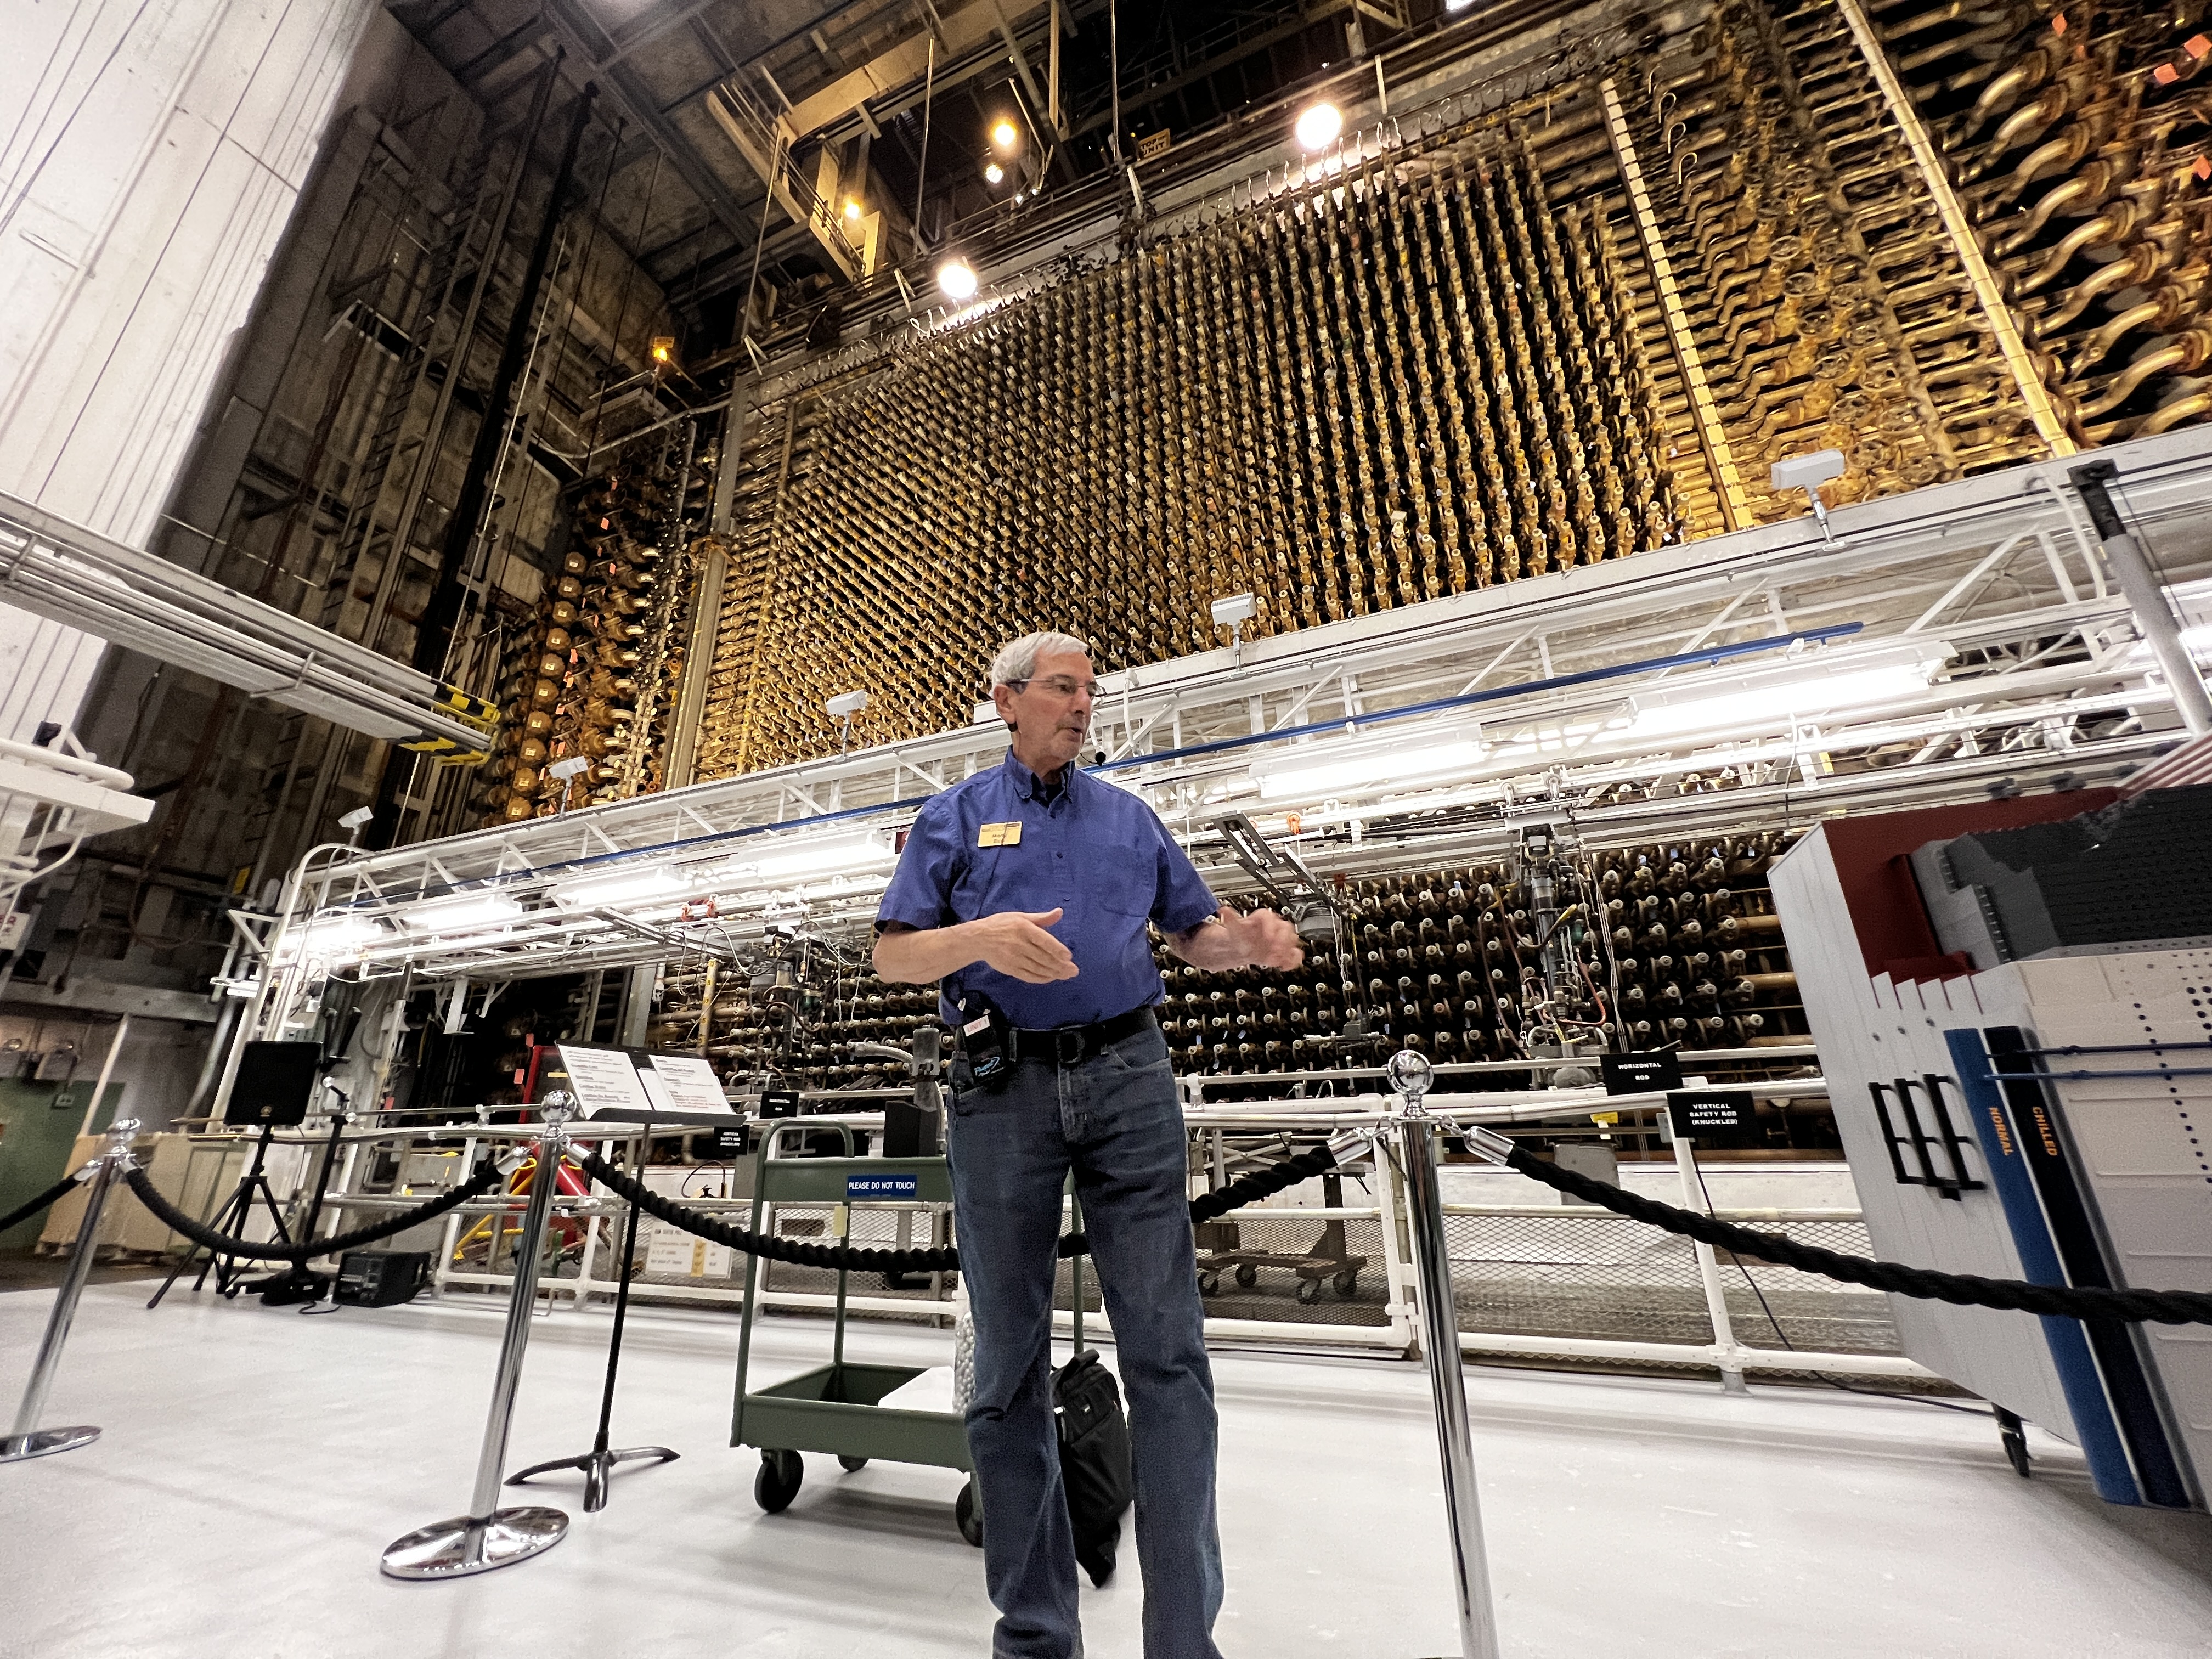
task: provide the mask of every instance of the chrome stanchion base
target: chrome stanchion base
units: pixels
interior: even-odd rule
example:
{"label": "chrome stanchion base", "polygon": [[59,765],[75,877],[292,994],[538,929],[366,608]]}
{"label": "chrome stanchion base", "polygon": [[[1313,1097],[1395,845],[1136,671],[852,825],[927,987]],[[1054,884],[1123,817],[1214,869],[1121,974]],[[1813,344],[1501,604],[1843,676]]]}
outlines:
{"label": "chrome stanchion base", "polygon": [[102,1432],[98,1426],[78,1425],[30,1431],[25,1434],[0,1437],[0,1463],[19,1462],[77,1449],[95,1441]]}
{"label": "chrome stanchion base", "polygon": [[614,1466],[624,1462],[650,1459],[659,1462],[677,1461],[680,1454],[664,1447],[643,1447],[621,1449],[599,1449],[574,1457],[550,1461],[532,1466],[507,1478],[507,1485],[522,1484],[538,1476],[559,1470],[580,1469],[585,1475],[583,1506],[586,1512],[599,1512],[607,1503],[609,1480]]}
{"label": "chrome stanchion base", "polygon": [[557,1509],[533,1506],[499,1509],[483,1519],[462,1516],[423,1527],[393,1541],[383,1553],[380,1566],[385,1576],[413,1580],[440,1580],[473,1575],[521,1561],[550,1548],[566,1535],[569,1517]]}

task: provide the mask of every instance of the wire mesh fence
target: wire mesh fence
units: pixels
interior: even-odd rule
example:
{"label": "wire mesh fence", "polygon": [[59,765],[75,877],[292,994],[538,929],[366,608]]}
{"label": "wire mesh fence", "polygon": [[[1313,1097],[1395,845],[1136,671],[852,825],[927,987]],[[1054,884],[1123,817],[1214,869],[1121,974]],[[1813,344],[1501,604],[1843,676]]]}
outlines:
{"label": "wire mesh fence", "polygon": [[[1530,1338],[1533,1355],[1561,1338],[1699,1348],[1716,1340],[1693,1245],[1601,1209],[1564,1205],[1549,1211],[1449,1206],[1444,1218],[1457,1327],[1472,1336]],[[1311,1327],[1324,1343],[1329,1329],[1386,1330],[1410,1310],[1392,1306],[1389,1256],[1404,1255],[1402,1221],[1376,1209],[1268,1206],[1241,1211],[1195,1230],[1198,1279],[1209,1322]],[[1802,1349],[1809,1354],[1896,1355],[1902,1351],[1883,1296],[1723,1250],[1717,1256],[1723,1296],[1737,1340],[1759,1349]],[[632,1269],[636,1293],[737,1306],[743,1299],[746,1257],[648,1217],[641,1225]],[[830,1243],[840,1235],[863,1249],[925,1248],[949,1242],[951,1217],[945,1206],[778,1203],[765,1221],[779,1237]],[[625,1206],[604,1200],[585,1214],[556,1210],[540,1273],[553,1292],[605,1294],[619,1275]],[[868,1272],[848,1276],[855,1317],[945,1322],[956,1278],[951,1273]],[[511,1276],[524,1208],[519,1197],[498,1212],[463,1217],[450,1267],[466,1283]],[[827,1306],[792,1306],[784,1297],[834,1298],[836,1271],[764,1261],[761,1285],[785,1314],[822,1316]],[[1867,1228],[1857,1219],[1772,1220],[1745,1215],[1760,1227],[1847,1255],[1871,1254]],[[687,1194],[688,1200],[750,1225],[751,1202]],[[1054,1306],[1073,1309],[1079,1268],[1065,1260],[1057,1265]],[[1103,1311],[1098,1273],[1087,1259],[1079,1270],[1086,1314]]]}
{"label": "wire mesh fence", "polygon": [[[1562,1206],[1556,1218],[1454,1208],[1445,1217],[1457,1322],[1467,1332],[1694,1345],[1711,1343],[1715,1338],[1692,1242],[1606,1212]],[[1791,1346],[1830,1352],[1895,1354],[1901,1351],[1882,1295],[1722,1251],[1723,1295],[1738,1339],[1755,1346]],[[1869,1254],[1870,1242],[1863,1222],[1822,1220],[1758,1224],[1802,1242],[1856,1255]]]}

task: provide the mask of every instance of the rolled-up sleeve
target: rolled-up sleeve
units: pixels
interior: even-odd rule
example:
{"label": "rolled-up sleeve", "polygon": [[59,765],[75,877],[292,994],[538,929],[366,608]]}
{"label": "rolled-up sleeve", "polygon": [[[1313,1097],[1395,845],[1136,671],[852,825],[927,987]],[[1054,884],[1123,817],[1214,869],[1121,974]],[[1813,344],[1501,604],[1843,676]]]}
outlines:
{"label": "rolled-up sleeve", "polygon": [[1163,934],[1177,935],[1200,925],[1217,913],[1219,902],[1180,846],[1153,814],[1150,820],[1158,844],[1159,878],[1151,919]]}
{"label": "rolled-up sleeve", "polygon": [[933,929],[957,921],[951,909],[951,896],[961,842],[957,813],[950,799],[941,797],[925,805],[910,830],[896,870],[879,907],[876,924],[878,932],[887,925],[902,925],[919,929]]}

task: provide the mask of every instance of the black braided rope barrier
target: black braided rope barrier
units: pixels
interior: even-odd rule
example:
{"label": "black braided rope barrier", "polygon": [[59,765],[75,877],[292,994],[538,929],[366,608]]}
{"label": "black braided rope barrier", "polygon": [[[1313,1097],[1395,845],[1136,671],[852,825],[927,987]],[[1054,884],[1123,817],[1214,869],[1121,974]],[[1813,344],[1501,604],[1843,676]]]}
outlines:
{"label": "black braided rope barrier", "polygon": [[4,1234],[21,1223],[50,1206],[73,1190],[79,1183],[79,1176],[73,1172],[33,1199],[0,1218],[0,1234]]}
{"label": "black braided rope barrier", "polygon": [[1834,1252],[1666,1205],[1536,1158],[1525,1148],[1516,1147],[1505,1165],[1550,1187],[1635,1220],[1735,1253],[1847,1283],[1923,1299],[2064,1317],[2172,1324],[2212,1323],[2212,1294],[2046,1285],[1944,1273]]}
{"label": "black braided rope barrier", "polygon": [[[897,1249],[822,1244],[757,1234],[736,1224],[724,1222],[650,1188],[591,1152],[577,1160],[586,1174],[651,1216],[710,1242],[764,1259],[811,1267],[885,1273],[951,1271],[958,1267],[957,1247]],[[1335,1165],[1335,1154],[1326,1145],[1248,1174],[1191,1202],[1193,1224],[1206,1222],[1325,1172]],[[1088,1254],[1087,1235],[1074,1231],[1060,1238],[1057,1253],[1061,1259]]]}
{"label": "black braided rope barrier", "polygon": [[221,1233],[172,1206],[142,1170],[132,1167],[125,1176],[130,1188],[150,1212],[171,1229],[218,1255],[301,1264],[313,1259],[339,1254],[391,1237],[490,1192],[504,1176],[495,1161],[466,1182],[416,1207],[347,1233],[288,1245],[276,1241],[255,1242]]}

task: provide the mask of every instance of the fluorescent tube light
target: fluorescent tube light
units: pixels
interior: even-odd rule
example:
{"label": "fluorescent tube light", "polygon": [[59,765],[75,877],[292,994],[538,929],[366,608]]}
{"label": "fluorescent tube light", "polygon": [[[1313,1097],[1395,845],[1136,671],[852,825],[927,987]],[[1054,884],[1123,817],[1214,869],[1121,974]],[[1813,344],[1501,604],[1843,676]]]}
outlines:
{"label": "fluorescent tube light", "polygon": [[1485,745],[1470,737],[1412,748],[1300,763],[1289,757],[1254,767],[1253,775],[1263,799],[1324,797],[1344,789],[1371,793],[1473,768],[1485,756]]}
{"label": "fluorescent tube light", "polygon": [[1911,657],[1871,662],[1863,656],[1835,662],[1793,665],[1787,673],[1742,677],[1719,687],[1686,688],[1680,694],[1632,698],[1633,717],[1628,730],[1639,739],[1733,733],[1764,734],[1806,716],[1874,705],[1923,693],[1951,652],[1947,643],[1930,641]]}
{"label": "fluorescent tube light", "polygon": [[732,877],[772,883],[825,878],[889,866],[896,857],[890,843],[878,834],[810,838],[793,837],[770,842],[733,860],[728,869]]}
{"label": "fluorescent tube light", "polygon": [[278,944],[275,953],[276,961],[288,963],[306,957],[343,962],[358,957],[368,946],[388,936],[389,929],[368,916],[342,914],[313,921],[296,930],[289,930]]}
{"label": "fluorescent tube light", "polygon": [[450,934],[475,931],[518,919],[525,914],[524,906],[507,894],[493,891],[471,891],[427,901],[408,907],[397,914],[402,927],[415,932]]}
{"label": "fluorescent tube light", "polygon": [[556,905],[566,910],[587,910],[655,902],[675,902],[690,888],[690,881],[666,864],[621,868],[597,873],[553,887],[550,896]]}

